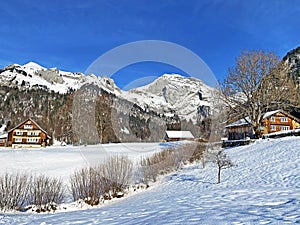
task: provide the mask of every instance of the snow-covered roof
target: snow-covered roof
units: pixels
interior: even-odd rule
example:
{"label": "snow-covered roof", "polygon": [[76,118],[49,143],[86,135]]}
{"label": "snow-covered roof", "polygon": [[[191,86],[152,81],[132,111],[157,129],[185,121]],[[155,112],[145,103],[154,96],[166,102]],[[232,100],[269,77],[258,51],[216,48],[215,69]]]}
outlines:
{"label": "snow-covered roof", "polygon": [[194,138],[193,134],[189,131],[166,131],[167,136],[170,138]]}
{"label": "snow-covered roof", "polygon": [[251,125],[252,122],[250,118],[248,117],[244,117],[246,118],[243,118],[230,124],[224,127],[227,128],[241,126],[247,125]]}
{"label": "snow-covered roof", "polygon": [[5,134],[0,134],[0,139],[7,138],[7,133],[3,133]]}
{"label": "snow-covered roof", "polygon": [[279,112],[281,112],[280,108],[279,110],[276,110],[268,112],[264,114],[263,119],[267,118]]}

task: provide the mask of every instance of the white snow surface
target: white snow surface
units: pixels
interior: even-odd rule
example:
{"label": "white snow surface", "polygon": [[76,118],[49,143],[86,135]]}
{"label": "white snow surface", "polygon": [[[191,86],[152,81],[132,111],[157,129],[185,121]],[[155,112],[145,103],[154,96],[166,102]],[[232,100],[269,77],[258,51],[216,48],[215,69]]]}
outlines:
{"label": "white snow surface", "polygon": [[[217,185],[217,168],[212,164],[207,164],[205,168],[198,164],[191,165],[178,172],[166,176],[159,184],[148,190],[100,208],[76,211],[45,214],[0,214],[0,224],[84,224],[190,224],[300,224],[300,137],[286,137],[280,139],[260,140],[251,145],[233,148],[225,150],[236,166],[222,171],[221,183]],[[26,165],[26,161],[36,160],[36,154],[31,154],[25,161],[26,153],[10,151],[11,155],[5,151],[6,158],[4,162],[8,160],[23,163],[24,169],[30,167],[30,163]],[[71,150],[66,160],[65,170],[69,166],[68,159],[73,154]],[[52,169],[59,171],[63,168],[56,168],[55,163]],[[18,160],[14,157],[19,154],[23,154]],[[2,171],[6,168],[1,163]],[[45,172],[51,168],[44,168]],[[53,156],[59,153],[54,151]]]}
{"label": "white snow surface", "polygon": [[6,172],[21,172],[25,171],[29,173],[38,174],[46,174],[53,177],[59,177],[64,180],[68,180],[70,175],[77,169],[87,166],[101,163],[108,157],[112,155],[127,155],[132,160],[136,162],[140,160],[144,156],[148,155],[161,150],[161,147],[159,143],[119,143],[117,144],[103,144],[87,146],[52,146],[44,148],[23,148],[19,149],[5,148],[0,148],[0,174]]}

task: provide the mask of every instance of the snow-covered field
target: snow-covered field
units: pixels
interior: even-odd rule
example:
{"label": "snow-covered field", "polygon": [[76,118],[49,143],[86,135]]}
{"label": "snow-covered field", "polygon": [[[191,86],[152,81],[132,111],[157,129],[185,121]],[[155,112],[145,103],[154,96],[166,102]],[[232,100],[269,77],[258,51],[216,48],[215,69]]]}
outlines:
{"label": "snow-covered field", "polygon": [[80,168],[101,163],[108,157],[111,155],[126,155],[135,162],[137,162],[144,156],[150,155],[164,148],[158,143],[119,143],[117,144],[108,144],[88,146],[53,146],[45,148],[29,149],[22,149],[0,148],[0,174],[4,172],[25,172],[36,174],[44,174],[55,177],[60,177],[64,180],[68,179],[71,173]]}
{"label": "snow-covered field", "polygon": [[[233,148],[226,150],[236,166],[222,171],[221,184],[217,184],[217,169],[210,163],[203,169],[200,164],[186,167],[182,171],[174,173],[166,177],[153,188],[116,202],[101,208],[68,212],[45,214],[0,214],[0,224],[114,224],[251,224],[300,224],[300,137],[287,137],[282,139],[264,140],[258,141],[251,145]],[[41,155],[38,151],[18,152],[11,153],[1,150],[1,169],[5,170],[8,166],[13,167],[15,161],[25,169],[31,169],[34,164],[30,161],[38,162]],[[48,163],[46,159],[41,161],[40,169],[46,171],[50,168],[45,165],[50,165],[58,171],[63,170],[69,171],[74,169],[76,163],[83,165],[81,156],[71,160],[67,152],[56,149],[52,154],[66,159],[65,168],[59,159],[57,165],[54,158]],[[71,152],[79,152],[75,147]]]}

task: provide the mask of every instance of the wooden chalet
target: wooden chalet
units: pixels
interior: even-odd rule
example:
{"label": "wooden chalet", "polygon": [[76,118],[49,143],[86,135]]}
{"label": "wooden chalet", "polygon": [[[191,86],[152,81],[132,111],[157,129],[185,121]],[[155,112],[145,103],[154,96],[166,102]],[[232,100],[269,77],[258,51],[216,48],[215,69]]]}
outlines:
{"label": "wooden chalet", "polygon": [[45,130],[42,129],[36,122],[31,119],[27,119],[12,129],[8,131],[7,136],[7,142],[6,146],[8,147],[17,148],[24,148],[41,147],[45,147],[50,144],[49,143],[50,138]]}
{"label": "wooden chalet", "polygon": [[276,132],[294,130],[300,128],[300,119],[295,117],[288,113],[282,110],[277,110],[266,113],[263,118],[262,127],[263,127],[262,132],[264,134],[268,134]]}
{"label": "wooden chalet", "polygon": [[173,141],[190,140],[191,140],[195,139],[194,138],[193,134],[189,131],[173,131],[170,130],[165,132],[165,136],[164,141],[168,141],[166,142]]}
{"label": "wooden chalet", "polygon": [[[268,112],[264,114],[262,122],[260,128],[261,134],[270,134],[275,132],[279,132],[293,130],[300,128],[300,119],[297,118],[286,112],[282,110],[276,110],[274,111]],[[241,140],[254,137],[251,121],[248,117],[240,120],[226,126],[228,133],[228,140]]]}

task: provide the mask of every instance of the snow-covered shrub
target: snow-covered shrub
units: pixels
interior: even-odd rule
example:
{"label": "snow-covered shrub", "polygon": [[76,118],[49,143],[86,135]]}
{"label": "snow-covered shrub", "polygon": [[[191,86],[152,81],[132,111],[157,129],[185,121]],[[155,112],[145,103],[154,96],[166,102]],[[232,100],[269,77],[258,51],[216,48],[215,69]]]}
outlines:
{"label": "snow-covered shrub", "polygon": [[144,158],[141,161],[142,181],[147,184],[151,181],[156,182],[158,176],[175,170],[179,167],[180,163],[180,156],[177,154],[176,149],[170,148],[153,154],[152,156]]}
{"label": "snow-covered shrub", "polygon": [[102,172],[104,179],[106,192],[111,191],[114,196],[119,192],[123,192],[125,188],[129,186],[131,178],[133,171],[133,165],[132,161],[127,157],[129,156],[120,155],[116,155],[114,156],[110,156],[101,167],[102,168]]}
{"label": "snow-covered shrub", "polygon": [[187,154],[189,157],[189,159],[188,159],[190,163],[201,160],[203,157],[204,151],[205,153],[206,145],[203,143],[196,142],[194,143],[190,143],[183,146],[184,150],[185,148],[187,152]]}
{"label": "snow-covered shrub", "polygon": [[90,167],[86,168],[83,168],[71,175],[71,188],[72,194],[74,201],[80,200],[80,199],[84,200],[87,204],[92,205],[97,205],[99,204],[103,194],[105,193],[105,184],[103,176],[101,173],[101,171],[100,167]]}
{"label": "snow-covered shrub", "polygon": [[81,199],[85,201],[88,205],[98,205],[102,200],[109,200],[113,197],[121,198],[124,194],[124,190],[129,186],[132,174],[133,164],[130,159],[126,156],[117,156],[110,156],[102,165],[92,167],[84,168],[80,170],[75,172],[71,177],[71,189],[74,201]]}
{"label": "snow-covered shrub", "polygon": [[28,190],[29,192],[31,177],[25,174],[18,173],[12,174],[5,173],[4,175],[0,176],[0,209],[3,210],[22,210],[25,206],[27,202]]}
{"label": "snow-covered shrub", "polygon": [[37,209],[37,212],[42,211],[48,211],[55,210],[55,205],[61,203],[63,200],[65,196],[65,190],[63,184],[64,183],[60,180],[55,178],[51,178],[44,175],[35,175],[37,176],[33,176],[28,197],[28,201],[30,205],[35,205]]}
{"label": "snow-covered shrub", "polygon": [[156,182],[157,178],[159,175],[167,173],[178,170],[180,168],[185,164],[189,162],[193,162],[200,159],[202,155],[204,148],[198,143],[189,143],[180,145],[175,148],[169,148],[162,151],[156,153],[149,157],[143,158],[141,161],[142,181],[146,183],[146,184],[150,181]]}

